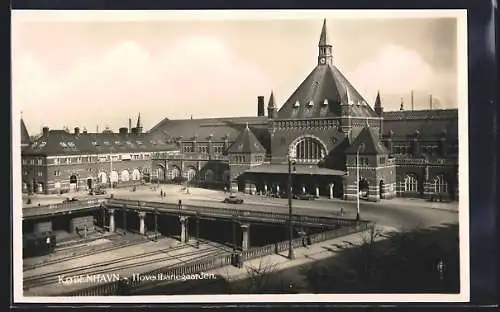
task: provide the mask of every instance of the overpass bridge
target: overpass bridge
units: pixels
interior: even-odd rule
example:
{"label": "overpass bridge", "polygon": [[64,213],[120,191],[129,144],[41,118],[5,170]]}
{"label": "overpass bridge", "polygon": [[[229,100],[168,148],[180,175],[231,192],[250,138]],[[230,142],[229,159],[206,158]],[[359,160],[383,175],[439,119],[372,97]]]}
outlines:
{"label": "overpass bridge", "polygon": [[[211,202],[204,205],[188,204],[167,202],[145,201],[114,198],[110,199],[88,200],[34,207],[27,208],[23,208],[23,220],[34,220],[47,219],[58,216],[71,216],[72,214],[101,211],[107,211],[111,216],[116,211],[136,212],[142,218],[147,214],[162,214],[189,218],[194,217],[201,219],[236,220],[254,223],[289,224],[289,213],[272,205],[252,205],[244,204],[234,205],[222,203]],[[347,225],[353,224],[354,220],[348,218],[336,217],[325,217],[315,216],[313,211],[310,213],[304,212],[300,214],[293,214],[291,221],[309,227],[327,227]]]}
{"label": "overpass bridge", "polygon": [[[135,225],[131,226],[132,221],[122,224],[124,229],[128,231],[133,226],[141,234],[147,236],[147,228],[151,229],[154,221],[155,234],[169,235],[173,234],[178,235],[182,244],[188,244],[193,237],[196,243],[201,241],[200,220],[206,220],[210,232],[220,232],[228,239],[233,241],[233,251],[220,254],[209,258],[166,266],[146,273],[150,275],[162,273],[173,275],[190,274],[214,269],[229,265],[241,266],[244,261],[286,251],[291,248],[297,248],[365,230],[370,222],[338,217],[325,217],[315,216],[313,210],[308,214],[293,214],[291,221],[286,211],[275,206],[257,205],[230,205],[221,203],[191,204],[164,202],[110,198],[97,200],[88,200],[29,208],[23,208],[23,222],[48,222],[53,219],[68,219],[72,223],[86,214],[91,214],[90,219],[92,223],[96,215],[102,215],[103,227],[110,232],[115,232],[120,219],[115,217],[121,214],[124,219],[135,219]],[[124,292],[130,293],[139,292],[143,289],[154,286],[150,283],[137,282],[130,280],[101,284],[91,287],[86,287],[64,294],[69,296],[118,295]],[[260,224],[268,224],[255,230],[254,234],[261,232],[266,225],[291,225],[294,230],[291,237],[282,236],[274,241],[266,241],[264,246],[253,242],[249,230],[250,226],[260,227]],[[157,222],[159,218],[171,220],[162,224],[163,231],[177,231],[175,232],[157,232],[158,226]],[[194,220],[196,226],[190,228],[188,220]],[[211,220],[217,220],[218,224],[210,224]],[[104,220],[108,221],[104,227]],[[218,231],[213,231],[214,226]],[[278,230],[282,233],[287,231]]]}

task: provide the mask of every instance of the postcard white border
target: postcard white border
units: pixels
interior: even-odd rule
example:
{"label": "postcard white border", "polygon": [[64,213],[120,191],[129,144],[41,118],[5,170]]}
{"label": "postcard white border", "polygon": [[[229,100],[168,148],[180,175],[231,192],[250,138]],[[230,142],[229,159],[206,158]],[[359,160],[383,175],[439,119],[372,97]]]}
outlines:
{"label": "postcard white border", "polygon": [[[164,303],[225,303],[246,302],[251,303],[280,302],[284,303],[291,302],[388,302],[392,303],[411,302],[468,302],[470,297],[469,220],[469,144],[468,131],[467,14],[466,10],[311,10],[304,11],[294,10],[211,11],[43,11],[27,10],[19,11],[13,10],[12,15],[16,17],[16,21],[27,22],[108,21],[118,22],[131,21],[174,20],[227,20],[310,19],[392,19],[437,18],[457,18],[458,77],[458,84],[459,154],[459,180],[460,190],[459,197],[460,269],[460,282],[461,292],[457,294],[340,294],[246,295],[199,295],[96,297],[24,297],[22,287],[22,278],[14,278],[13,296],[15,303]],[[12,212],[13,222],[13,277],[22,277],[22,223],[14,220],[22,220],[22,205],[20,133],[20,110],[12,103],[12,154],[13,208]]]}

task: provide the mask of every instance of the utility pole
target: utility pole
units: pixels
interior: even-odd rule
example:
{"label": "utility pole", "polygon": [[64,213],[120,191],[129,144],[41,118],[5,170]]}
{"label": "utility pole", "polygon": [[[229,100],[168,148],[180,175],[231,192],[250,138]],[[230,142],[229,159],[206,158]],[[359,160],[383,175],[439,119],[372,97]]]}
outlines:
{"label": "utility pole", "polygon": [[357,181],[356,185],[357,193],[357,211],[356,220],[359,221],[360,219],[360,190],[359,186],[360,180],[360,169],[359,156],[360,150],[364,150],[364,143],[361,143],[358,148],[357,150],[356,157],[356,161]]}
{"label": "utility pole", "polygon": [[293,236],[293,223],[292,216],[293,218],[292,203],[292,161],[290,155],[288,155],[288,196],[289,218],[289,249],[288,258],[294,260],[295,256],[292,244]]}

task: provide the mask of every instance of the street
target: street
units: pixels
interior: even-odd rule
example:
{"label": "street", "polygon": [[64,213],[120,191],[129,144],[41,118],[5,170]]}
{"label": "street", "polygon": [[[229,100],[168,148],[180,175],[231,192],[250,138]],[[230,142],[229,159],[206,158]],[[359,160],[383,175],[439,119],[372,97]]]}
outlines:
{"label": "street", "polygon": [[[111,192],[116,198],[176,203],[180,200],[186,205],[203,205],[209,207],[230,207],[238,209],[274,211],[279,212],[288,212],[288,204],[287,199],[266,197],[257,195],[234,194],[244,199],[244,204],[226,204],[221,202],[228,195],[221,191],[196,188],[189,188],[189,193],[178,185],[161,185],[155,189],[150,186],[138,187],[134,193],[128,188],[108,190],[108,195],[90,196],[85,192],[60,195],[38,195],[30,208],[39,204],[43,205],[59,203],[66,197],[76,197],[80,199],[97,198],[107,198]],[[439,209],[435,203],[430,203],[423,200],[397,198],[392,200],[388,200],[377,203],[360,202],[360,214],[362,219],[369,220],[381,225],[389,226],[401,230],[405,230],[422,227],[428,227],[438,225],[442,223],[458,223],[458,212],[453,210],[453,204],[440,204],[447,208]],[[301,214],[306,211],[310,214],[313,212],[319,216],[338,216],[342,207],[345,211],[344,217],[354,218],[356,214],[356,202],[321,198],[316,200],[292,200],[293,213]],[[160,198],[160,189],[166,194],[164,198]],[[436,208],[429,208],[433,204]]]}

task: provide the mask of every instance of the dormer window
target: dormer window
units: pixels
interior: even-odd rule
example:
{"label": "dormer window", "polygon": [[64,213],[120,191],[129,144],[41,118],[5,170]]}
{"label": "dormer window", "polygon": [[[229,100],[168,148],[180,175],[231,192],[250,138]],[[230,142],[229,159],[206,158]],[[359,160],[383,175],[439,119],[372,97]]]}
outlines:
{"label": "dormer window", "polygon": [[323,103],[323,105],[328,105],[328,99],[325,99]]}
{"label": "dormer window", "polygon": [[122,142],[118,141],[113,142],[117,145],[121,145],[121,143]]}
{"label": "dormer window", "polygon": [[139,145],[142,145],[142,142],[141,141],[137,141],[135,142]]}
{"label": "dormer window", "polygon": [[92,145],[97,146],[98,144],[96,141],[92,141]]}
{"label": "dormer window", "polygon": [[357,101],[356,105],[359,106],[361,106],[361,102],[359,101]]}
{"label": "dormer window", "polygon": [[65,148],[67,147],[66,143],[64,142],[60,142],[60,145]]}
{"label": "dormer window", "polygon": [[67,142],[67,146],[69,147],[73,147],[71,148],[75,147],[74,143],[72,142]]}
{"label": "dormer window", "polygon": [[300,102],[297,100],[294,105],[294,108],[296,108],[300,107]]}
{"label": "dormer window", "polygon": [[309,101],[308,106],[310,107],[314,105],[314,103],[311,99],[311,101]]}

